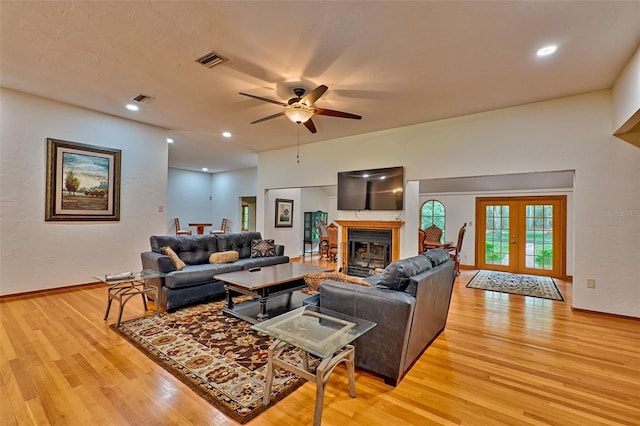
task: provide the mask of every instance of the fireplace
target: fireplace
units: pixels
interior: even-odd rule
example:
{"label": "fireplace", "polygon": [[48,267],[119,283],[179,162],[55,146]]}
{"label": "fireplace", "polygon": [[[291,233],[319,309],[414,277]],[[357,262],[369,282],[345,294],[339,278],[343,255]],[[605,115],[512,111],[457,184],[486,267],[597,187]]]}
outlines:
{"label": "fireplace", "polygon": [[391,262],[399,259],[400,251],[400,229],[404,221],[335,220],[341,227],[340,247],[341,247],[340,259],[342,270],[350,275],[367,276],[373,273],[376,268],[384,268]]}
{"label": "fireplace", "polygon": [[348,232],[348,247],[347,274],[364,277],[374,274],[376,269],[384,269],[391,261],[392,230],[359,229],[350,229]]}

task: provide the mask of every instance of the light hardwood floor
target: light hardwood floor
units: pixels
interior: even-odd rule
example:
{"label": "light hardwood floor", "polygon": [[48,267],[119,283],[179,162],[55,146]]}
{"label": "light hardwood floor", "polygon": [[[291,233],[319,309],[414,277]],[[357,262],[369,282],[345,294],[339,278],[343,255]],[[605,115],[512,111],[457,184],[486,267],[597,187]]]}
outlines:
{"label": "light hardwood floor", "polygon": [[[640,425],[640,321],[571,310],[571,284],[558,281],[565,303],[483,291],[464,287],[475,271],[463,271],[455,285],[447,327],[395,389],[364,370],[356,372],[357,399],[349,398],[345,367],[341,366],[331,375],[325,395],[323,425],[528,425]],[[107,322],[103,321],[106,287],[97,285],[37,295],[3,299],[0,303],[0,425],[236,425],[226,417],[108,328],[115,321],[115,311]],[[308,425],[313,419],[315,387],[308,383],[247,424],[251,425]],[[144,314],[140,301],[132,299],[127,306],[124,320]]]}

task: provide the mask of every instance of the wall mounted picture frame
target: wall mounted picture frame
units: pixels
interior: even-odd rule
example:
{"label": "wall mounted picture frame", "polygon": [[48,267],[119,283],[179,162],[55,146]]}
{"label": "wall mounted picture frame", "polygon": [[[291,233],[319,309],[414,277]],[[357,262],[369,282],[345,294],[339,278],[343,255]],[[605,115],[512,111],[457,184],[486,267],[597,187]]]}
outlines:
{"label": "wall mounted picture frame", "polygon": [[121,150],[101,147],[56,139],[47,138],[46,191],[45,221],[120,221]]}
{"label": "wall mounted picture frame", "polygon": [[277,198],[275,201],[275,228],[293,227],[293,209],[294,201],[287,199],[281,199]]}

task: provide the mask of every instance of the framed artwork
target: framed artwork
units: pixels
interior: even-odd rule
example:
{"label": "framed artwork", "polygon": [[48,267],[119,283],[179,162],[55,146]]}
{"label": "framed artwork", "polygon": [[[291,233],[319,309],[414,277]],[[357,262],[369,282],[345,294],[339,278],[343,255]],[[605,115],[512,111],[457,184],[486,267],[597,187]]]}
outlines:
{"label": "framed artwork", "polygon": [[275,202],[275,228],[284,227],[293,227],[293,200],[283,199],[278,198]]}
{"label": "framed artwork", "polygon": [[45,221],[120,221],[120,194],[121,150],[112,149],[47,138],[47,161]]}

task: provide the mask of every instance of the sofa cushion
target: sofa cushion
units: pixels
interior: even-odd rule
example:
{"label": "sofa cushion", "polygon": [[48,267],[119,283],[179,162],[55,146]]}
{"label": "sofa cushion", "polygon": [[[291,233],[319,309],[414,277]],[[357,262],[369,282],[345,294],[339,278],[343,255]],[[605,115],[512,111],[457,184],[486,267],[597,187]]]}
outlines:
{"label": "sofa cushion", "polygon": [[167,246],[171,248],[187,265],[201,264],[209,264],[208,260],[210,253],[222,250],[218,250],[217,235],[195,235],[193,236],[154,236],[150,237],[151,247],[153,251],[159,252],[162,247]]}
{"label": "sofa cushion", "polygon": [[304,280],[310,289],[317,292],[319,288],[322,283],[327,280],[331,280],[364,286],[370,286],[372,284],[361,278],[348,275],[343,273],[337,272],[332,272],[323,272],[311,273],[304,276]]}
{"label": "sofa cushion", "polygon": [[242,269],[235,261],[234,263],[216,264],[211,264],[189,265],[181,270],[170,273],[165,278],[165,286],[172,289],[196,286],[215,282],[214,276],[225,273],[238,271]]}
{"label": "sofa cushion", "polygon": [[405,278],[410,278],[432,268],[432,263],[430,259],[421,255],[419,255],[398,261],[399,264],[398,268],[402,277]]}
{"label": "sofa cushion", "polygon": [[448,251],[442,248],[437,248],[433,249],[429,249],[421,255],[427,257],[431,262],[434,267],[445,262],[450,259],[450,255]]}
{"label": "sofa cushion", "polygon": [[268,257],[275,256],[275,244],[273,239],[262,239],[258,240],[251,240],[251,258]]}
{"label": "sofa cushion", "polygon": [[255,267],[262,267],[275,265],[289,262],[289,256],[272,256],[270,257],[254,258],[250,258],[240,259],[233,263],[240,265],[241,269],[249,269]]}
{"label": "sofa cushion", "polygon": [[394,290],[405,291],[410,284],[410,278],[432,268],[432,263],[429,257],[419,255],[409,258],[400,260],[390,263],[380,275],[376,277],[374,282],[381,286]]}
{"label": "sofa cushion", "polygon": [[226,234],[219,235],[218,242],[218,251],[225,251],[234,250],[239,252],[239,259],[250,258],[251,254],[251,241],[263,239],[259,232],[242,232],[244,233]]}
{"label": "sofa cushion", "polygon": [[236,261],[240,258],[238,252],[232,250],[232,251],[219,252],[213,253],[209,256],[209,264],[216,264],[231,263]]}
{"label": "sofa cushion", "polygon": [[184,268],[186,267],[186,266],[185,262],[180,259],[178,255],[174,252],[172,248],[168,246],[165,246],[161,248],[161,253],[167,255],[171,260],[176,270],[179,271]]}

